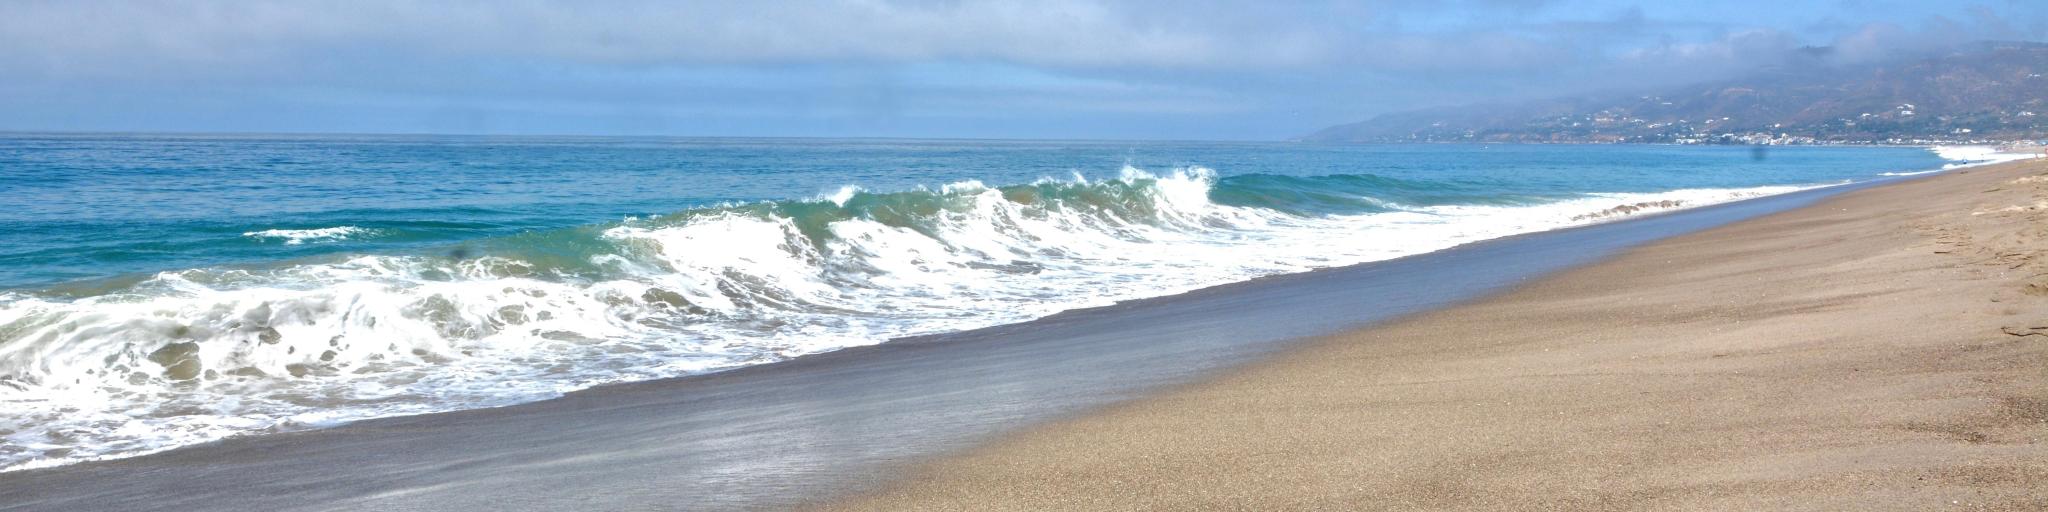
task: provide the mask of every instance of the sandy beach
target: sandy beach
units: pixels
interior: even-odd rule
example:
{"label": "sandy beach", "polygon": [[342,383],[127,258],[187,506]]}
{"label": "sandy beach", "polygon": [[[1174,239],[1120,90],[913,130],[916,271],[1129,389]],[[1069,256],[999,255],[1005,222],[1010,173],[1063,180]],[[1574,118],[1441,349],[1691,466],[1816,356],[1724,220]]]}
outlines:
{"label": "sandy beach", "polygon": [[1326,338],[1217,378],[1005,438],[999,442],[923,465],[883,490],[822,506],[834,510],[1353,510],[1357,509],[1594,510],[2048,510],[2048,237],[2048,162],[2033,160],[1964,170],[1840,195],[1816,205],[1652,243],[1601,263],[1550,276],[1489,299]]}

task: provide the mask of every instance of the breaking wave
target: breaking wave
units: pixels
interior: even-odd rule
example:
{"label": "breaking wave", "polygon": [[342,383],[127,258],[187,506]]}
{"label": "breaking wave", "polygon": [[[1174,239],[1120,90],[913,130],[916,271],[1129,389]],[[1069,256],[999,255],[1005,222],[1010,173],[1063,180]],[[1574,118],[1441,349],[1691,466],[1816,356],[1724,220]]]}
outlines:
{"label": "breaking wave", "polygon": [[244,237],[269,240],[283,240],[284,245],[298,245],[310,242],[319,242],[344,240],[354,236],[369,234],[372,231],[354,226],[339,226],[334,227],[311,229],[274,229],[242,233]]}
{"label": "breaking wave", "polygon": [[[1992,146],[1933,146],[1928,149],[1943,159],[1951,161],[1940,170],[1946,170],[2036,158],[2042,156],[2036,152],[2007,151],[2003,148]],[[1904,176],[1939,172],[1939,170],[1898,173],[1885,173],[1886,176]]]}
{"label": "breaking wave", "polygon": [[[314,428],[364,418],[502,405],[540,399],[599,384],[695,374],[916,335],[1018,322],[1060,312],[1265,276],[1399,257],[1497,237],[1807,188],[1771,187],[1541,197],[1486,195],[1479,188],[1360,175],[1306,177],[1247,175],[1222,178],[1200,167],[1155,174],[1127,167],[1117,179],[1093,181],[1078,178],[999,187],[964,181],[935,189],[879,193],[851,187],[815,199],[722,205],[656,217],[485,240],[434,253],[338,256],[257,267],[211,268],[164,272],[140,281],[34,292],[0,292],[0,469],[19,469],[144,453],[236,435]],[[249,233],[297,243],[362,234],[347,227]]]}

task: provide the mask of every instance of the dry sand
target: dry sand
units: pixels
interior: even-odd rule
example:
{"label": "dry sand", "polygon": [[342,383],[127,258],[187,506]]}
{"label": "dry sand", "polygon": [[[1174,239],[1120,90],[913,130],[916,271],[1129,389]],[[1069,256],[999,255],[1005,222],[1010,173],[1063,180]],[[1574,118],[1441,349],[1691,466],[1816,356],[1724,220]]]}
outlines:
{"label": "dry sand", "polygon": [[2048,510],[2048,186],[2048,162],[2036,160],[1961,171],[1846,194],[1809,207],[1663,241],[1481,301],[1321,340],[1212,380],[1005,438],[987,446],[910,469],[900,483],[823,507],[850,510],[1090,510],[1465,509],[1638,510],[1643,509]]}

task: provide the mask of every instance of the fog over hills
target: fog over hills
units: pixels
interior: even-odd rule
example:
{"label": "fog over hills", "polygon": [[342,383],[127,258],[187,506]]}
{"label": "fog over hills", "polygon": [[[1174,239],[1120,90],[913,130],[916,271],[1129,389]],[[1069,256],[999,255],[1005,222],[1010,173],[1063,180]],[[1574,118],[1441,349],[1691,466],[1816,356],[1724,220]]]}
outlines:
{"label": "fog over hills", "polygon": [[1551,142],[1738,143],[1907,143],[1911,142],[2040,139],[2048,136],[2048,43],[1979,42],[1936,53],[1856,65],[1828,64],[1828,48],[1808,48],[1790,64],[1737,79],[1628,94],[1600,94],[1540,101],[1436,108],[1386,114],[1362,122],[1329,127],[1303,139],[1330,142]]}

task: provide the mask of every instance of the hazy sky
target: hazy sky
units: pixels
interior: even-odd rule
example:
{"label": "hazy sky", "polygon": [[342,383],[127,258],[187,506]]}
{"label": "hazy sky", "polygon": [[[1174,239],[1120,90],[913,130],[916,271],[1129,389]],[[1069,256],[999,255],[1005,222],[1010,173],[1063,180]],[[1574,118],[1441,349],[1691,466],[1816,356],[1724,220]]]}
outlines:
{"label": "hazy sky", "polygon": [[1246,2],[1057,0],[1026,2],[898,1],[722,2],[381,1],[181,1],[129,2],[0,0],[0,130],[483,133],[1194,139],[1281,139],[1384,112],[1425,106],[1645,87],[1725,77],[1774,62],[1803,45],[1834,46],[1834,59],[1855,61],[1976,39],[2048,40],[2048,0],[1919,1],[1659,1]]}

